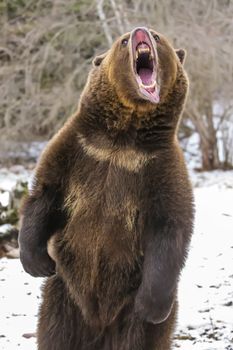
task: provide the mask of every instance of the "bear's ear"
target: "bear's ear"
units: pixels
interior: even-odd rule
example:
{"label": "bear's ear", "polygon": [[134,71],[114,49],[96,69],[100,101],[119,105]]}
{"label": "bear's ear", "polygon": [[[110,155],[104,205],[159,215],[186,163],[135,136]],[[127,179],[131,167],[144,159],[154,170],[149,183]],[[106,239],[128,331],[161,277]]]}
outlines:
{"label": "bear's ear", "polygon": [[175,51],[181,63],[181,64],[185,64],[184,63],[186,56],[186,51],[183,49],[179,49],[175,50]]}
{"label": "bear's ear", "polygon": [[92,62],[93,66],[100,66],[100,65],[105,57],[106,57],[107,53],[107,52],[104,53],[95,57]]}

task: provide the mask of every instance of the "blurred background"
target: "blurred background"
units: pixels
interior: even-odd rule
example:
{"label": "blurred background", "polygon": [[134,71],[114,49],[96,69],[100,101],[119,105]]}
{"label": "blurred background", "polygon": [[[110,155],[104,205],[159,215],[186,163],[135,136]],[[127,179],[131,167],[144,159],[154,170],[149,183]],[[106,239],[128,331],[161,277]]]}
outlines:
{"label": "blurred background", "polygon": [[36,350],[35,332],[42,280],[32,278],[24,272],[20,263],[18,246],[19,210],[23,197],[28,191],[37,159],[47,142],[77,108],[80,94],[83,88],[94,56],[107,50],[118,36],[138,26],[148,26],[166,35],[175,47],[187,49],[186,69],[190,80],[190,91],[179,132],[180,143],[184,151],[194,188],[196,208],[195,231],[188,260],[180,284],[180,311],[177,331],[174,337],[174,347],[183,350],[233,350],[233,326],[232,322],[233,308],[232,274],[233,258],[233,30],[233,0],[57,0],[0,0],[0,223],[0,350]]}
{"label": "blurred background", "polygon": [[[107,49],[118,36],[138,25],[152,27],[168,36],[176,48],[185,48],[188,53],[185,65],[190,79],[190,93],[180,133],[183,147],[186,148],[191,136],[195,134],[195,140],[198,145],[196,149],[188,149],[192,153],[198,153],[199,157],[196,167],[203,170],[228,169],[233,167],[233,0],[179,0],[165,0],[161,1],[151,0],[30,0],[3,0],[0,4],[0,22],[1,28],[0,53],[0,139],[1,159],[5,158],[9,159],[9,150],[12,157],[20,156],[20,149],[27,153],[30,149],[29,142],[48,140],[77,107],[79,96],[84,86],[93,56]],[[18,154],[11,154],[16,149]]]}

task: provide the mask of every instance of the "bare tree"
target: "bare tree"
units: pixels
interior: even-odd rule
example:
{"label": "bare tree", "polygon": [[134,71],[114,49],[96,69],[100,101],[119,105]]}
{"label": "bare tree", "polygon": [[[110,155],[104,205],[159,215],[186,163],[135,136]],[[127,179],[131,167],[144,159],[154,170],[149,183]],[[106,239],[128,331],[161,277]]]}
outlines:
{"label": "bare tree", "polygon": [[96,53],[106,50],[117,36],[139,25],[151,27],[167,35],[176,47],[185,47],[188,52],[186,66],[190,79],[190,94],[184,116],[185,120],[191,120],[199,136],[203,170],[233,166],[232,130],[233,72],[233,23],[232,19],[233,7],[233,0],[182,0],[178,1],[170,0],[159,1],[155,0],[58,0],[4,1],[0,9],[1,38],[0,43],[0,142],[10,138],[10,140],[33,140],[39,138],[48,138],[58,129],[77,106],[79,95],[86,80],[86,76],[93,57]]}
{"label": "bare tree", "polygon": [[[183,0],[176,2],[173,0],[156,1],[146,0],[136,0],[127,9],[131,14],[131,23],[139,24],[143,22],[163,33],[173,40],[174,46],[187,48],[188,54],[186,65],[190,78],[190,93],[185,114],[186,117],[190,119],[199,135],[201,155],[202,155],[202,168],[205,170],[210,170],[222,167],[232,167],[232,146],[229,150],[232,138],[228,135],[229,125],[232,125],[233,121],[232,105],[233,95],[232,83],[233,79],[233,61],[231,58],[233,54],[233,23],[232,19],[233,7],[233,1],[225,0],[214,0],[210,1],[202,0]],[[221,139],[218,138],[219,132],[218,124],[221,119]],[[215,106],[221,106],[221,108],[217,108],[217,114]],[[226,150],[222,153],[223,148]],[[127,0],[125,4],[129,4]]]}
{"label": "bare tree", "polygon": [[112,34],[111,36],[110,30],[108,25],[107,20],[103,7],[104,0],[96,0],[97,6],[98,15],[101,21],[106,38],[108,43],[109,47],[112,45],[113,41]]}

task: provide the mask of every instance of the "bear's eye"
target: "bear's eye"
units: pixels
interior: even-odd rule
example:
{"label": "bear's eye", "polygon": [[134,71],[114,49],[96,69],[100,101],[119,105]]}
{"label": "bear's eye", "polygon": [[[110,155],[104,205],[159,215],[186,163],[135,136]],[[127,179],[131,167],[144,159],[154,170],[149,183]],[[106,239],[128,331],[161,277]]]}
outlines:
{"label": "bear's eye", "polygon": [[128,39],[123,39],[121,43],[123,44],[121,45],[125,47],[126,45],[127,47],[128,41]]}
{"label": "bear's eye", "polygon": [[159,42],[160,40],[160,39],[159,35],[155,34],[153,35],[156,42]]}

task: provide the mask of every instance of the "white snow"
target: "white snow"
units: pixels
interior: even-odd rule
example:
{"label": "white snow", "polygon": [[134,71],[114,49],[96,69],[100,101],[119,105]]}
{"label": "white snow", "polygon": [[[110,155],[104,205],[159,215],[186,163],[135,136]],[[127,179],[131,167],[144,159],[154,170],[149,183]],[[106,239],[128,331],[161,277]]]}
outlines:
{"label": "white snow", "polygon": [[11,224],[2,224],[4,225],[0,225],[0,234],[4,234],[11,230],[13,227]]}
{"label": "white snow", "polygon": [[[233,350],[233,172],[220,172],[192,174],[193,179],[196,186],[195,191],[196,213],[195,230],[191,244],[190,253],[180,282],[179,293],[179,317],[174,344],[174,349],[187,350]],[[36,350],[36,338],[25,339],[22,334],[34,332],[36,327],[38,308],[40,301],[40,288],[43,280],[31,277],[24,272],[18,259],[12,260],[2,258],[0,262],[0,350],[13,350],[17,349]],[[0,185],[2,176],[0,172]]]}
{"label": "white snow", "polygon": [[27,170],[22,166],[13,166],[10,168],[0,168],[0,191],[4,193],[8,193],[14,188],[18,180],[25,182],[26,182],[31,179],[30,178],[32,173],[32,171]]}
{"label": "white snow", "polygon": [[188,340],[177,341],[181,350],[193,349],[218,350],[229,349],[233,350],[233,272],[232,268],[233,264],[233,189],[227,189],[217,188],[217,183],[215,187],[199,188],[195,189],[196,211],[195,232],[193,236],[189,257],[180,282],[179,295],[180,306],[178,334],[182,335],[188,335],[195,340],[192,341]]}
{"label": "white snow", "polygon": [[8,192],[3,192],[1,193],[0,191],[0,206],[5,207],[5,208],[9,205],[10,199],[10,193]]}
{"label": "white snow", "polygon": [[196,172],[192,170],[190,170],[190,172],[192,180],[194,187],[207,187],[223,189],[227,188],[229,189],[233,189],[233,170],[229,171],[223,171],[217,170],[210,172]]}
{"label": "white snow", "polygon": [[24,272],[22,267],[18,259],[10,260],[4,258],[0,260],[0,340],[0,350],[17,350],[15,349],[31,350],[36,349],[36,342],[35,338],[27,339],[23,337],[23,334],[34,332],[36,328],[38,306],[40,298],[40,288],[42,281],[42,279],[33,278]]}

